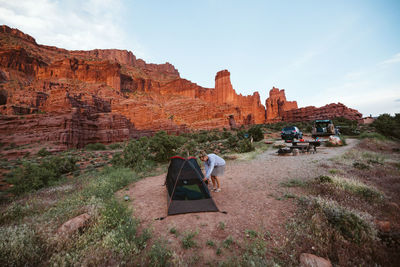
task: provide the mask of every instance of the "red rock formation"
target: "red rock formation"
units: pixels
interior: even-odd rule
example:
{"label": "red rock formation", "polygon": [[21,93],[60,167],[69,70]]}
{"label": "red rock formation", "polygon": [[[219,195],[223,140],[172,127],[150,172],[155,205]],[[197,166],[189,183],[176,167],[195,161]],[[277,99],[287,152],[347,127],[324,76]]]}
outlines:
{"label": "red rock formation", "polygon": [[[231,105],[231,110],[225,115],[227,116],[235,114],[235,120],[241,124],[252,124],[256,123],[260,124],[265,122],[265,109],[261,103],[259,93],[255,92],[252,96],[246,96],[238,95],[232,86],[230,79],[230,73],[226,69],[217,73],[215,79],[215,89],[206,88],[199,86],[196,84],[184,79],[178,79],[161,85],[160,92],[161,94],[166,95],[171,94],[184,96],[190,98],[197,98],[207,102],[219,105]],[[221,127],[226,125],[226,121]]]}
{"label": "red rock formation", "polygon": [[285,111],[282,116],[282,120],[285,121],[295,122],[300,121],[310,121],[318,119],[330,119],[340,117],[346,118],[350,120],[354,120],[358,121],[362,118],[362,114],[357,111],[357,110],[349,108],[341,103],[332,103],[319,108],[313,106],[303,107],[305,108],[296,109]]}
{"label": "red rock formation", "polygon": [[295,101],[287,101],[286,98],[284,89],[280,90],[274,87],[270,90],[269,94],[269,98],[266,99],[266,121],[268,122],[279,121],[285,111],[291,110],[293,109],[297,109],[297,102]]}
{"label": "red rock formation", "polygon": [[0,142],[22,144],[40,141],[52,142],[62,147],[81,147],[91,142],[109,143],[160,130],[166,130],[170,132],[182,132],[193,129],[227,128],[236,124],[241,125],[286,120],[307,120],[314,116],[325,114],[332,116],[347,115],[348,119],[358,117],[357,112],[339,104],[318,109],[314,107],[298,109],[295,101],[287,101],[283,90],[273,88],[266,102],[267,110],[262,106],[258,92],[248,96],[238,95],[231,84],[229,71],[225,70],[218,72],[215,77],[215,88],[205,88],[179,77],[179,72],[170,64],[149,64],[137,58],[130,51],[113,49],[84,51],[71,51],[43,45],[38,45],[32,37],[8,26],[0,26],[0,113],[7,116],[0,116]]}
{"label": "red rock formation", "polygon": [[84,51],[70,51],[69,54],[73,56],[78,56],[86,58],[92,58],[111,61],[116,62],[122,65],[125,65],[133,67],[137,67],[145,71],[150,72],[160,72],[168,75],[172,75],[176,78],[179,78],[179,73],[172,64],[168,63],[162,64],[147,64],[144,60],[140,59],[136,59],[136,58],[131,51],[114,49],[94,49],[96,50]]}
{"label": "red rock formation", "polygon": [[22,39],[33,43],[36,44],[36,42],[34,38],[29,35],[22,32],[20,30],[11,28],[5,25],[1,25],[0,28],[0,33],[2,33],[12,35]]}
{"label": "red rock formation", "polygon": [[38,79],[49,79],[60,78],[77,80],[85,82],[94,83],[104,83],[115,89],[119,91],[121,86],[121,81],[120,66],[118,63],[98,62],[89,62],[81,60],[74,58],[70,58],[55,62],[49,66],[42,68],[38,70],[36,75]]}
{"label": "red rock formation", "polygon": [[269,123],[283,121],[293,122],[302,121],[311,121],[317,119],[330,119],[338,117],[344,117],[351,120],[360,120],[362,116],[358,111],[347,107],[343,104],[340,103],[336,104],[332,103],[319,108],[313,106],[309,106],[302,108],[297,108],[297,101],[287,101],[284,90],[280,90],[274,87],[270,90],[269,97],[266,101],[266,122]]}
{"label": "red rock formation", "polygon": [[3,144],[8,145],[12,143],[18,145],[22,145],[39,142],[44,142],[51,143],[57,147],[62,148],[82,147],[89,143],[93,143],[97,142],[106,143],[121,142],[133,138],[138,137],[141,133],[135,129],[132,123],[123,116],[119,114],[107,113],[98,113],[92,116],[88,116],[75,109],[73,112],[64,114],[38,114],[22,116],[0,116],[0,139]]}
{"label": "red rock formation", "polygon": [[37,58],[30,56],[26,51],[26,50],[22,48],[16,49],[5,49],[0,51],[0,68],[8,68],[22,72],[28,75],[34,75],[41,67],[45,67],[47,64]]}

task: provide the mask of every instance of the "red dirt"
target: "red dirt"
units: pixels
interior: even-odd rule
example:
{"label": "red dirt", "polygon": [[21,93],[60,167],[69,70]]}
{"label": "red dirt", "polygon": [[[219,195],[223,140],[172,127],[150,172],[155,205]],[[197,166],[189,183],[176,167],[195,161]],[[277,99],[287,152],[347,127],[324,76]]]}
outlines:
{"label": "red dirt", "polygon": [[[345,147],[333,148],[320,148],[317,154],[306,154],[298,156],[282,157],[276,156],[275,151],[269,150],[249,161],[228,161],[225,176],[220,177],[222,192],[212,194],[214,200],[221,211],[226,211],[227,214],[213,212],[205,213],[194,213],[169,216],[162,220],[154,220],[167,215],[167,193],[164,184],[166,174],[146,178],[131,185],[127,189],[118,192],[118,196],[128,195],[131,199],[135,217],[140,218],[143,226],[153,228],[153,237],[167,239],[170,247],[180,256],[190,257],[194,250],[184,250],[181,246],[181,239],[186,231],[198,231],[198,235],[194,238],[201,250],[196,249],[195,253],[201,259],[197,264],[204,263],[226,256],[228,252],[225,249],[222,256],[217,256],[215,252],[216,248],[211,248],[206,245],[207,240],[212,240],[218,248],[222,241],[230,236],[240,244],[246,237],[245,230],[254,230],[264,233],[268,231],[271,235],[270,246],[276,247],[284,243],[285,223],[293,215],[296,208],[294,201],[283,197],[288,190],[279,184],[293,178],[304,180],[310,179],[320,174],[320,161],[343,153],[355,145],[356,140],[349,140],[349,145]],[[175,228],[179,233],[178,237],[170,233],[170,228]],[[225,226],[223,230],[218,226],[220,222],[224,222]]]}

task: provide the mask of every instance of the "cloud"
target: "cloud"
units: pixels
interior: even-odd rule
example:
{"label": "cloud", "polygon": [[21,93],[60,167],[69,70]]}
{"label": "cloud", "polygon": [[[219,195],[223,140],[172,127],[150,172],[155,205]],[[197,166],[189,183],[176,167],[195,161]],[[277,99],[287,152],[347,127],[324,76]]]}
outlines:
{"label": "cloud", "polygon": [[385,66],[393,64],[400,63],[400,53],[398,53],[394,55],[390,58],[384,61],[379,63],[378,65],[381,66]]}
{"label": "cloud", "polygon": [[80,1],[76,0],[68,1],[36,0],[11,1],[7,0],[0,0],[0,24],[5,24],[11,27],[17,28],[26,33],[34,37],[38,43],[55,46],[72,50],[85,50],[99,48],[107,48],[132,49],[135,55],[142,57],[144,56],[143,49],[139,43],[131,36],[126,33],[121,26],[124,12],[123,6],[120,0],[94,0]]}
{"label": "cloud", "polygon": [[396,99],[395,102],[400,102],[400,98],[398,99]]}

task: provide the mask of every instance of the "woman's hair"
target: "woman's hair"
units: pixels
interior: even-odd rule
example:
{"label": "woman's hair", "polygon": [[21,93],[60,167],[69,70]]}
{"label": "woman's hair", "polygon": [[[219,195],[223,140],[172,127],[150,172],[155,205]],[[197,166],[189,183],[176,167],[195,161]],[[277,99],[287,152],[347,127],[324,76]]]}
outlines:
{"label": "woman's hair", "polygon": [[204,151],[200,151],[199,156],[200,159],[204,157],[207,157],[208,156],[206,152]]}

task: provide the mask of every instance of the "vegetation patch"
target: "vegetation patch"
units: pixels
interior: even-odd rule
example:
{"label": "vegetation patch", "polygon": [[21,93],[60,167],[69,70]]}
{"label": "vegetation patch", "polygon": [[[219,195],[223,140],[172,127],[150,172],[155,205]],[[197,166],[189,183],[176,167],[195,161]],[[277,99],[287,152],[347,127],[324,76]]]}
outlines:
{"label": "vegetation patch", "polygon": [[85,149],[89,151],[105,150],[107,149],[105,145],[100,143],[92,143],[94,144],[89,144],[85,146]]}
{"label": "vegetation patch", "polygon": [[182,241],[182,247],[185,249],[193,248],[198,246],[196,241],[194,239],[198,234],[198,232],[196,231],[187,231],[189,232],[185,232],[183,237],[181,241]]}
{"label": "vegetation patch", "polygon": [[63,174],[66,174],[75,171],[77,168],[76,163],[77,159],[73,157],[50,156],[43,159],[41,163],[23,162],[22,166],[18,167],[13,171],[7,174],[7,182],[13,185],[10,189],[11,192],[17,195],[27,192],[33,191],[47,186],[52,185],[57,181],[61,179]]}
{"label": "vegetation patch", "polygon": [[282,182],[280,185],[284,187],[304,187],[307,183],[304,181],[297,179],[291,179],[285,182]]}

